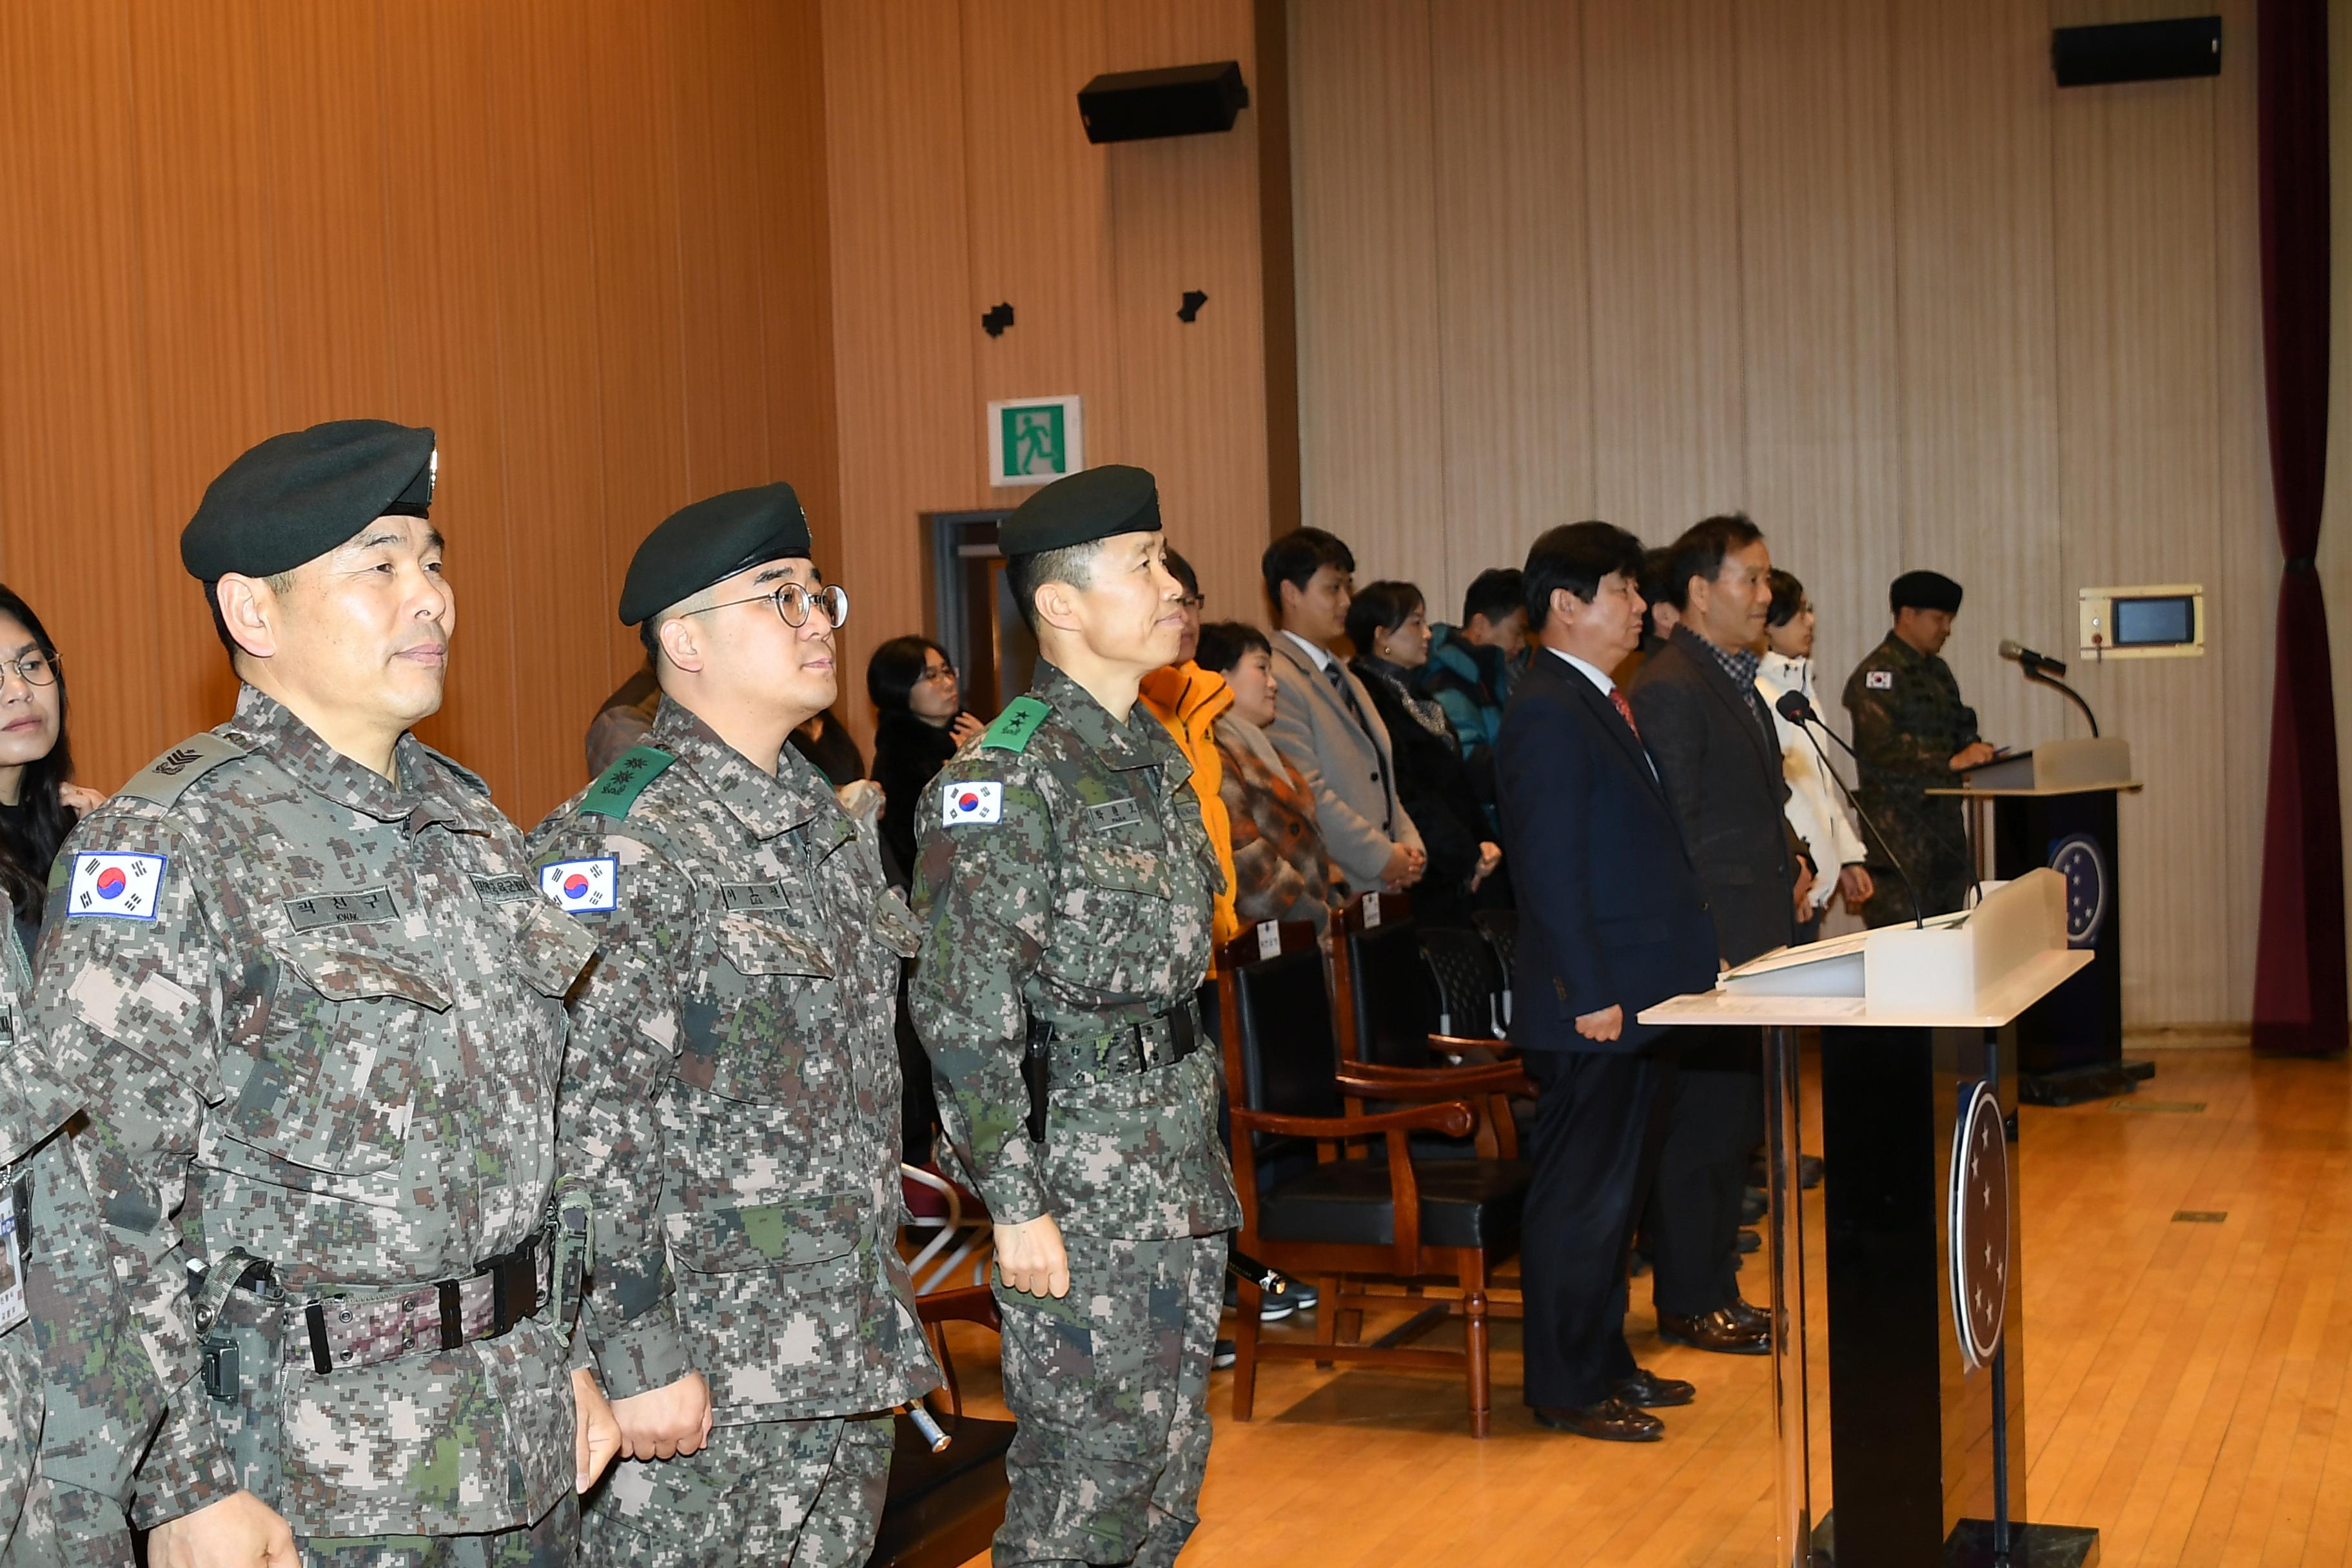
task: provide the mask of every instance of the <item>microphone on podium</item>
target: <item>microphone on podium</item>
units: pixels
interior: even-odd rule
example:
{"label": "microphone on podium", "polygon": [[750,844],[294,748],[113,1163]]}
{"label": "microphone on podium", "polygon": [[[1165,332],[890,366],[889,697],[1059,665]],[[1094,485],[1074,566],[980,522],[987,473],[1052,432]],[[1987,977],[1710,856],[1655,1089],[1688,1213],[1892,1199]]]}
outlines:
{"label": "microphone on podium", "polygon": [[[1827,730],[1804,693],[1799,690],[1783,691],[1773,705],[1780,715],[1805,733],[1822,762],[1824,771],[1853,806],[1856,814],[1901,877],[1914,910],[1915,926],[1925,928],[1916,882],[1881,831],[1861,805],[1859,800],[1837,773],[1815,732],[1816,726]],[[1832,731],[1828,731],[1851,753],[1853,750]]]}
{"label": "microphone on podium", "polygon": [[2019,664],[2026,679],[2048,685],[2061,691],[2080,709],[2089,725],[2093,738],[2098,738],[2100,731],[2095,716],[2082,696],[2056,677],[2066,674],[2067,666],[2063,662],[2040,654],[2012,639],[2003,639],[1997,647],[2000,657]]}

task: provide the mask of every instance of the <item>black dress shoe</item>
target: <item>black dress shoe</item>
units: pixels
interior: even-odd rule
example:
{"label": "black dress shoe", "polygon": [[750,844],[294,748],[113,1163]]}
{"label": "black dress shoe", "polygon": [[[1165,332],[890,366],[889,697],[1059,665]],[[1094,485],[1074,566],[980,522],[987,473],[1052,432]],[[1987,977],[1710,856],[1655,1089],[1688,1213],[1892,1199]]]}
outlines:
{"label": "black dress shoe", "polygon": [[1620,1442],[1651,1442],[1662,1439],[1664,1429],[1663,1422],[1613,1395],[1591,1405],[1573,1408],[1535,1407],[1532,1415],[1538,1426],[1598,1440]]}
{"label": "black dress shoe", "polygon": [[1825,1163],[1820,1155],[1801,1155],[1799,1161],[1799,1177],[1802,1190],[1813,1190],[1821,1184],[1825,1175]]}
{"label": "black dress shoe", "polygon": [[1762,1244],[1759,1232],[1743,1228],[1738,1232],[1736,1246],[1738,1253],[1743,1256],[1759,1251]]}
{"label": "black dress shoe", "polygon": [[1658,1316],[1658,1329],[1661,1339],[1708,1352],[1731,1354],[1759,1355],[1769,1353],[1769,1331],[1750,1328],[1736,1321],[1727,1310],[1720,1309],[1701,1317],[1686,1317],[1661,1312]]}
{"label": "black dress shoe", "polygon": [[1696,1386],[1688,1382],[1662,1377],[1645,1368],[1637,1368],[1633,1375],[1622,1381],[1612,1392],[1614,1398],[1627,1405],[1646,1408],[1664,1408],[1689,1405],[1695,1400]]}
{"label": "black dress shoe", "polygon": [[1723,1310],[1733,1321],[1759,1333],[1769,1332],[1771,1320],[1768,1310],[1736,1296]]}
{"label": "black dress shoe", "polygon": [[1755,1186],[1748,1186],[1743,1189],[1740,1224],[1750,1226],[1760,1221],[1769,1210],[1768,1195],[1762,1189]]}

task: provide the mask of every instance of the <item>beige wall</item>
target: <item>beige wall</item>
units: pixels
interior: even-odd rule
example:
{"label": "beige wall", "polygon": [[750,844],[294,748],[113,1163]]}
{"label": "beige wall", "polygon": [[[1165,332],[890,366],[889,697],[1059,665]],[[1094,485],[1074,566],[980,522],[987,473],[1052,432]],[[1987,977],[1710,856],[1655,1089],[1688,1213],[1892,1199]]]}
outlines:
{"label": "beige wall", "polygon": [[2080,730],[2062,698],[2024,685],[1993,653],[2003,636],[2067,658],[2082,585],[2189,581],[2206,585],[2211,643],[2204,658],[2074,666],[2106,731],[2132,738],[2147,790],[2123,807],[2126,1009],[2133,1024],[2244,1021],[2250,1011],[2276,574],[2260,364],[2252,3],[2225,0],[2225,71],[2219,79],[2057,91],[2047,66],[2051,26],[2176,13],[2158,0],[1290,0],[1305,515],[1353,542],[1360,575],[1414,578],[1450,619],[1477,569],[1517,561],[1542,526],[1601,515],[1660,543],[1711,509],[1748,509],[1822,609],[1821,662],[1833,687],[1885,626],[1885,584],[1915,565],[1953,574],[1970,594],[1949,657],[1990,738],[2018,744]]}
{"label": "beige wall", "polygon": [[[1085,398],[1087,460],[1143,464],[1158,474],[1169,537],[1199,570],[1212,616],[1256,614],[1255,570],[1270,529],[1259,235],[1257,125],[1265,90],[1256,72],[1251,0],[1036,0],[1017,7],[992,0],[824,0],[823,17],[833,285],[831,324],[839,424],[841,575],[858,594],[845,667],[862,721],[864,659],[879,640],[925,625],[919,512],[1016,504],[1029,491],[988,487],[983,409],[989,399],[1076,393]],[[1084,140],[1075,102],[1078,89],[1099,72],[1237,58],[1255,100],[1230,133],[1098,148]],[[1000,300],[1015,306],[1016,325],[992,339],[980,328],[981,314]],[[1181,294],[1196,288],[1210,297],[1194,324],[1177,321]]]}

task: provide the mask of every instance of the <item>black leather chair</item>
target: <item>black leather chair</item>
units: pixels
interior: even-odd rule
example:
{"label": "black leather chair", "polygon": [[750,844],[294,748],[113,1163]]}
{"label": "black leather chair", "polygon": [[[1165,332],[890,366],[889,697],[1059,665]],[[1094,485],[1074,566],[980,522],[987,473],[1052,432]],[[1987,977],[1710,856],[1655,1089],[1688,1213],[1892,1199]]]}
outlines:
{"label": "black leather chair", "polygon": [[1419,948],[1440,998],[1442,1009],[1437,1030],[1455,1037],[1501,1039],[1505,1029],[1500,1005],[1503,987],[1500,969],[1491,948],[1481,932],[1456,928],[1431,927],[1418,931]]}
{"label": "black leather chair", "polygon": [[[1523,1081],[1516,1066],[1366,1069],[1338,1060],[1321,959],[1310,926],[1295,922],[1246,933],[1220,952],[1220,990],[1236,1174],[1244,1216],[1235,1248],[1284,1273],[1317,1279],[1323,1293],[1318,1341],[1260,1341],[1261,1289],[1250,1279],[1239,1283],[1234,1418],[1251,1418],[1258,1360],[1269,1357],[1443,1368],[1465,1375],[1474,1436],[1486,1436],[1490,1418],[1489,1317],[1517,1315],[1516,1303],[1490,1300],[1491,1267],[1516,1253],[1528,1173],[1516,1159],[1413,1160],[1406,1140],[1416,1130],[1465,1137],[1477,1121],[1464,1098],[1505,1094]],[[1404,1325],[1367,1344],[1360,1334],[1365,1310],[1416,1304],[1418,1294],[1368,1296],[1363,1285],[1370,1279],[1402,1281],[1414,1293],[1431,1280],[1459,1288],[1459,1299],[1432,1299]],[[1460,1352],[1415,1344],[1440,1322],[1457,1314],[1465,1321],[1465,1347]],[[1374,1114],[1350,1112],[1347,1100],[1365,1097],[1402,1104]]]}
{"label": "black leather chair", "polygon": [[947,1448],[935,1454],[905,1415],[898,1416],[886,1504],[868,1568],[956,1568],[987,1551],[1003,1521],[1009,1490],[1004,1458],[1016,1427],[1013,1422],[965,1415],[942,1324],[967,1321],[996,1331],[1001,1327],[990,1289],[979,1286],[940,1291],[917,1299],[919,1315],[932,1330],[934,1347],[946,1379],[950,1410],[933,1415],[952,1440]]}

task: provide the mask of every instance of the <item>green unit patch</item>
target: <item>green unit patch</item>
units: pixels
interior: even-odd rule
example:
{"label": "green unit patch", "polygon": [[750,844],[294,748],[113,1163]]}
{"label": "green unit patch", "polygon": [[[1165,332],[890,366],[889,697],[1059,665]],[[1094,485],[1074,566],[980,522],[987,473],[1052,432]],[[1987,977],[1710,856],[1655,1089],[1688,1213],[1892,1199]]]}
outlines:
{"label": "green unit patch", "polygon": [[676,760],[671,754],[656,747],[639,744],[617,758],[589,789],[577,809],[582,814],[602,815],[615,819],[625,818],[641,792]]}
{"label": "green unit patch", "polygon": [[1033,695],[1024,694],[1009,704],[987,729],[982,739],[983,748],[1023,753],[1042,723],[1053,712],[1049,705]]}

